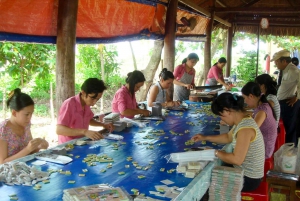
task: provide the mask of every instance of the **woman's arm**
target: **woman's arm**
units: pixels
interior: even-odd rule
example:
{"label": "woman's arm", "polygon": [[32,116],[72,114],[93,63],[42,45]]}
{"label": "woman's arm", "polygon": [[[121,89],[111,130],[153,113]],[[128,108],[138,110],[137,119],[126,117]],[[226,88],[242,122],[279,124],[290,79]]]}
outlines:
{"label": "woman's arm", "polygon": [[193,87],[193,85],[191,84],[186,84],[175,79],[174,79],[173,83],[180,86],[186,87],[188,89],[192,89]]}
{"label": "woman's arm", "polygon": [[151,87],[148,98],[147,103],[148,107],[152,107],[153,105],[153,101],[154,103],[156,99],[159,92],[159,90],[158,86],[154,85],[155,86]]}
{"label": "woman's arm", "polygon": [[44,140],[40,138],[36,138],[29,141],[29,142],[27,146],[17,153],[13,155],[8,157],[8,148],[9,150],[8,144],[6,141],[2,140],[0,140],[0,164],[1,164],[18,159],[19,158],[26,156],[36,151],[37,150],[39,150],[39,146],[45,146],[41,144],[44,143],[45,140]]}
{"label": "woman's arm", "polygon": [[63,125],[59,125],[59,123],[56,127],[56,132],[58,135],[69,136],[80,136],[85,134],[83,133],[87,130],[85,129],[79,129],[71,128]]}
{"label": "woman's arm", "polygon": [[233,153],[228,153],[221,151],[216,150],[215,155],[223,161],[227,163],[237,165],[241,165],[245,159],[247,153],[250,145],[250,143],[255,137],[255,130],[252,128],[244,128],[240,130],[239,130],[237,134],[236,145],[234,150]]}
{"label": "woman's arm", "polygon": [[264,111],[260,111],[255,115],[254,119],[256,123],[258,126],[259,128],[265,120],[267,116],[265,112]]}
{"label": "woman's arm", "polygon": [[89,125],[94,126],[99,126],[104,127],[104,128],[109,130],[111,132],[113,131],[114,127],[112,123],[107,124],[97,121],[96,120],[92,118],[90,121]]}
{"label": "woman's arm", "polygon": [[193,139],[192,140],[196,142],[199,141],[207,141],[219,144],[227,144],[232,142],[232,130],[227,133],[222,134],[218,135],[207,135],[197,134],[191,138]]}
{"label": "woman's arm", "polygon": [[272,100],[268,100],[268,101],[272,108],[274,108],[274,104],[275,105],[273,101]]}
{"label": "woman's arm", "polygon": [[127,109],[122,112],[120,113],[124,116],[132,116],[136,115],[141,114],[144,116],[150,116],[151,112],[149,110],[141,109]]}

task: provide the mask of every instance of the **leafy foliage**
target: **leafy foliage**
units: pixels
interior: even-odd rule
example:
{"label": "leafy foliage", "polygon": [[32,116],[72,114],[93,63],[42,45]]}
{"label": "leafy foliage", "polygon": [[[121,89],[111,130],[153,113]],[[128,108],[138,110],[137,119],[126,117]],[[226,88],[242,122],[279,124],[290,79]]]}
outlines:
{"label": "leafy foliage", "polygon": [[[245,56],[240,58],[238,61],[238,64],[236,68],[236,74],[239,79],[242,80],[242,84],[244,84],[250,81],[254,81],[255,80],[256,72],[256,66],[257,56],[257,52],[253,51],[245,51],[243,52]],[[259,66],[258,69],[258,74],[261,74],[262,72],[261,66]]]}

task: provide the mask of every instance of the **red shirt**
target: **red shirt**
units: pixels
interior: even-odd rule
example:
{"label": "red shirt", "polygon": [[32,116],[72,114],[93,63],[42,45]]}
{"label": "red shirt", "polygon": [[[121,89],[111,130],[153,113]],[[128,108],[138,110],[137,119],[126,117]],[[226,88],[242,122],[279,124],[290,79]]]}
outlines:
{"label": "red shirt", "polygon": [[[184,74],[185,72],[191,75],[193,75],[193,79],[191,84],[194,85],[194,81],[195,73],[196,73],[194,68],[193,68],[188,72],[186,72],[185,67],[186,64],[182,64],[178,66],[175,69],[173,74],[174,74],[175,79],[179,81]],[[186,84],[188,84],[187,82]]]}

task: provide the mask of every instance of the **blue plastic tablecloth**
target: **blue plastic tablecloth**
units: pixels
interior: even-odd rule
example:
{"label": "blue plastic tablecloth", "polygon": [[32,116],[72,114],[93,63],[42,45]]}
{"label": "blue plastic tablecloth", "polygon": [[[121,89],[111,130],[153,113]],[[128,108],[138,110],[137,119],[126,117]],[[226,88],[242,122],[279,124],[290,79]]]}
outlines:
{"label": "blue plastic tablecloth", "polygon": [[[9,195],[16,194],[19,200],[46,200],[44,201],[62,200],[63,192],[64,189],[77,187],[95,184],[106,183],[116,187],[122,187],[130,194],[134,193],[130,190],[134,188],[151,197],[163,200],[171,200],[167,198],[157,197],[149,194],[149,191],[156,191],[154,185],[164,185],[161,180],[169,179],[175,183],[169,186],[185,187],[193,180],[175,172],[167,174],[167,170],[176,169],[177,163],[168,163],[164,157],[169,154],[177,152],[183,152],[186,148],[207,146],[220,149],[224,145],[218,145],[202,142],[195,143],[194,145],[186,145],[185,142],[189,140],[195,133],[211,134],[215,135],[220,133],[213,131],[219,121],[219,117],[208,115],[210,108],[208,103],[189,103],[190,108],[187,112],[171,111],[164,122],[150,121],[146,128],[139,128],[134,126],[118,133],[114,132],[123,136],[125,144],[120,142],[109,140],[109,146],[91,148],[91,145],[77,146],[68,154],[72,154],[73,161],[65,165],[61,165],[49,162],[40,168],[46,172],[49,168],[58,170],[71,171],[72,175],[66,175],[58,173],[51,174],[50,183],[44,185],[41,181],[42,188],[38,191],[29,186],[8,186],[0,182],[0,201],[9,200]],[[100,155],[105,154],[114,159],[112,168],[106,169],[107,163],[97,163],[96,166],[89,166],[81,161],[88,155],[86,154],[95,154]],[[131,156],[141,167],[152,166],[147,170],[139,170],[134,167],[131,161],[125,160]],[[165,131],[164,135],[157,136],[149,133],[154,129],[159,130],[161,129]],[[83,173],[81,169],[88,169],[85,177],[78,177]],[[117,151],[112,148],[115,143],[120,144]],[[150,134],[155,139],[148,139],[144,137]],[[76,184],[68,184],[69,180],[75,180]],[[144,143],[153,143],[153,149],[149,149],[149,144]],[[119,171],[124,171],[126,175],[118,175]],[[139,179],[138,175],[144,175],[145,179]],[[103,173],[99,172],[102,168],[107,170]],[[160,172],[160,168],[165,168],[164,172]],[[27,161],[29,165],[35,160]],[[125,169],[125,165],[131,166]],[[136,142],[142,143],[141,146]]]}

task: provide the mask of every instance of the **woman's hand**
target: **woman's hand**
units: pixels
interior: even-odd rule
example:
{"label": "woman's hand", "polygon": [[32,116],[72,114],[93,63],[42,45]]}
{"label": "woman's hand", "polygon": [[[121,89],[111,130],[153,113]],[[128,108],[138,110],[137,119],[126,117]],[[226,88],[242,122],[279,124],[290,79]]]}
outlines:
{"label": "woman's hand", "polygon": [[181,104],[181,103],[178,99],[177,101],[173,101],[175,107],[176,106],[180,106]]}
{"label": "woman's hand", "polygon": [[41,142],[39,146],[37,147],[40,149],[47,149],[49,146],[49,144],[46,140],[42,139],[41,138]]}
{"label": "woman's hand", "polygon": [[231,86],[227,84],[226,86],[225,84],[225,88],[227,91],[231,90],[232,87]]}
{"label": "woman's hand", "polygon": [[151,112],[148,110],[141,110],[141,114],[146,117],[147,117],[151,115]]}
{"label": "woman's hand", "polygon": [[205,137],[201,134],[197,134],[195,135],[190,139],[195,142],[206,140],[205,139]]}
{"label": "woman's hand", "polygon": [[99,140],[104,138],[103,135],[96,131],[85,130],[83,134],[87,137],[93,140]]}
{"label": "woman's hand", "polygon": [[112,132],[114,129],[114,127],[112,123],[108,123],[110,124],[104,124],[103,127],[108,130],[110,131],[108,132]]}
{"label": "woman's hand", "polygon": [[26,149],[27,149],[29,153],[31,153],[39,148],[40,145],[43,139],[39,138],[35,138],[35,139],[30,140],[26,147]]}
{"label": "woman's hand", "polygon": [[188,89],[193,89],[193,85],[189,84],[185,84],[184,86]]}

